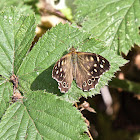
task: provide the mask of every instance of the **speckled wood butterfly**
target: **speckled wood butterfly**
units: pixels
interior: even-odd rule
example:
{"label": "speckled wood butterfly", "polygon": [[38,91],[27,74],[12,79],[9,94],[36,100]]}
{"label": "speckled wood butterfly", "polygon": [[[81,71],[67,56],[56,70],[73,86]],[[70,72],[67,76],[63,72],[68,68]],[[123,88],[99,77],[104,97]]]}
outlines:
{"label": "speckled wood butterfly", "polygon": [[94,88],[95,88],[95,86],[98,82],[101,75],[105,72],[109,70],[110,66],[109,62],[103,57],[94,53],[84,52],[76,52],[75,48],[73,46],[70,50],[70,53],[69,53],[65,55],[59,60],[57,62],[54,66],[52,73],[52,77],[57,81],[59,86],[58,87],[62,93],[66,93],[70,89],[73,79],[76,80],[76,83],[78,87],[84,91],[88,91]]}

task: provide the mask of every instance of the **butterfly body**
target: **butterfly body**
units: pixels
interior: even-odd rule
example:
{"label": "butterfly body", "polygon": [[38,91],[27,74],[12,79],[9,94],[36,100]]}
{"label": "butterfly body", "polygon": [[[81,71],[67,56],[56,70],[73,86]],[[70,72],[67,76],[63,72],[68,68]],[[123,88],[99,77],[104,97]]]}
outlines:
{"label": "butterfly body", "polygon": [[75,50],[75,48],[71,48],[70,52],[71,58],[71,64],[73,68],[72,73],[74,81],[76,78],[76,72],[77,62],[77,58],[78,60],[77,54]]}
{"label": "butterfly body", "polygon": [[110,66],[109,62],[103,57],[94,53],[84,52],[76,52],[75,48],[73,46],[70,50],[70,53],[69,53],[64,56],[59,60],[57,62],[54,67],[52,72],[52,76],[58,83],[59,87],[58,87],[62,93],[65,93],[70,89],[73,79],[76,80],[76,83],[78,87],[84,91],[88,91],[96,87],[94,86],[97,84],[100,77],[105,71],[109,70]]}

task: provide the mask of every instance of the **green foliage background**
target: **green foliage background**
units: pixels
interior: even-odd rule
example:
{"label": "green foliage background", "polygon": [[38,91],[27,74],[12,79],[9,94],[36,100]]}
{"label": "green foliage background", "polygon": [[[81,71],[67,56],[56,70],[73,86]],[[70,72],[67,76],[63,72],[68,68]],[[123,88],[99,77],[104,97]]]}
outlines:
{"label": "green foliage background", "polygon": [[[90,138],[83,132],[87,132],[87,127],[82,116],[76,108],[72,106],[72,103],[78,101],[81,96],[86,97],[95,95],[100,93],[100,89],[109,82],[113,76],[114,78],[114,73],[118,71],[120,67],[127,63],[119,54],[122,52],[127,54],[131,47],[134,43],[139,44],[140,40],[138,32],[138,28],[140,19],[140,15],[138,12],[138,0],[120,1],[105,1],[104,6],[101,1],[96,2],[91,0],[87,1],[76,0],[77,8],[77,13],[75,17],[78,22],[84,27],[80,29],[74,24],[70,25],[65,23],[65,25],[59,24],[43,35],[34,47],[31,52],[28,51],[35,36],[35,31],[36,23],[35,17],[38,17],[37,9],[35,9],[35,2],[34,5],[34,10],[30,5],[34,1],[27,1],[21,2],[13,1],[9,2],[5,1],[1,2],[0,10],[2,9],[0,15],[0,76],[0,116],[1,120],[0,125],[0,139],[50,139],[52,140],[57,138],[60,139],[70,140],[81,139],[85,140]],[[64,94],[60,93],[57,83],[52,77],[52,69],[55,63],[65,54],[69,52],[69,50],[73,45],[78,51],[89,52],[93,52],[103,56],[110,62],[111,66],[110,70],[103,75],[95,89],[89,92],[84,92],[77,87],[73,80],[72,86],[68,93]],[[24,96],[23,100],[10,104],[11,98],[13,94],[13,85],[11,82],[10,78],[13,74],[18,75],[19,85],[18,89]],[[4,8],[2,7],[14,5],[17,7]]]}

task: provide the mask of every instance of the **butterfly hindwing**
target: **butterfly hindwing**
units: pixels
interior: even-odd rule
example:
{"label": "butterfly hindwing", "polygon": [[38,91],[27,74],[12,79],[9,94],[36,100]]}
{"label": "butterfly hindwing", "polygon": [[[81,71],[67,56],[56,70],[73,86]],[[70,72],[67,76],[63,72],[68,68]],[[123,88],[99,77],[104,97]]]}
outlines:
{"label": "butterfly hindwing", "polygon": [[59,86],[58,87],[62,93],[66,93],[68,91],[71,86],[72,80],[73,80],[72,69],[71,62],[71,58],[70,54],[67,54],[64,56],[58,61],[57,62],[54,67],[52,73],[52,77],[57,81]]}
{"label": "butterfly hindwing", "polygon": [[87,71],[85,69],[83,65],[79,65],[78,63],[76,70],[76,82],[78,87],[84,91],[88,91],[94,88],[95,88],[95,86],[98,82],[99,78],[96,78],[90,74],[88,75],[87,76]]}

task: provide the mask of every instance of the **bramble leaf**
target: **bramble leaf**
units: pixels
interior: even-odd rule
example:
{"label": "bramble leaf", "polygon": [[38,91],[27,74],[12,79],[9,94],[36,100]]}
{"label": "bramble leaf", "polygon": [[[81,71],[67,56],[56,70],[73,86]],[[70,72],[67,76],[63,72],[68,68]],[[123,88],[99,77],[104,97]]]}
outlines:
{"label": "bramble leaf", "polygon": [[94,37],[99,39],[105,41],[106,45],[107,46],[108,46],[113,50],[120,54],[122,52],[125,54],[129,53],[128,52],[134,44],[140,45],[140,37],[139,33],[140,21],[140,14],[139,10],[140,4],[139,0],[112,0],[114,1],[108,0],[103,0],[105,1],[100,0],[96,1],[90,0],[86,1],[76,0],[77,9],[77,13],[75,17],[79,23],[80,22],[82,25],[84,30],[91,33]]}
{"label": "bramble leaf", "polygon": [[28,95],[30,96],[25,97],[25,101],[21,102],[17,102],[9,107],[2,119],[0,125],[0,139],[8,139],[12,140],[19,139],[30,139],[34,140],[47,139],[54,140],[58,139],[63,140],[89,140],[88,136],[83,131],[87,131],[87,127],[79,111],[69,103],[65,101],[60,100],[57,96],[52,95],[48,93],[44,93],[41,91],[36,91],[38,92],[33,92]]}
{"label": "bramble leaf", "polygon": [[28,15],[28,16],[21,14],[23,13],[19,11],[14,7],[10,7],[12,8],[6,8],[5,11],[1,12],[0,15],[0,39],[1,37],[0,44],[0,75],[1,75],[8,78],[14,73],[15,75],[17,71],[24,58],[27,54],[31,44],[35,35],[35,20],[34,15]]}
{"label": "bramble leaf", "polygon": [[[68,25],[68,24],[63,25],[59,23],[59,25],[52,29],[43,36],[34,47],[33,49],[23,62],[18,72],[19,80],[21,88],[21,89],[26,91],[30,90],[34,91],[39,90],[45,90],[48,92],[53,93],[59,95],[64,99],[68,101],[73,102],[78,101],[78,99],[82,96],[86,97],[89,96],[95,95],[100,93],[100,89],[105,85],[107,85],[108,80],[109,80],[114,76],[114,72],[118,71],[120,66],[124,65],[127,61],[123,59],[112,51],[111,51],[107,48],[103,46],[103,43],[94,39],[87,39],[90,35],[84,32],[83,32],[76,28]],[[61,94],[58,88],[58,84],[57,83],[52,77],[52,70],[55,63],[65,54],[69,52],[69,49],[73,46],[78,49],[76,51],[91,52],[96,53],[103,56],[104,57],[109,61],[111,65],[111,69],[102,76],[101,77],[99,83],[96,87],[96,88],[89,92],[84,92],[77,87],[75,82],[73,81],[72,87],[71,88],[68,93],[64,94]]]}

